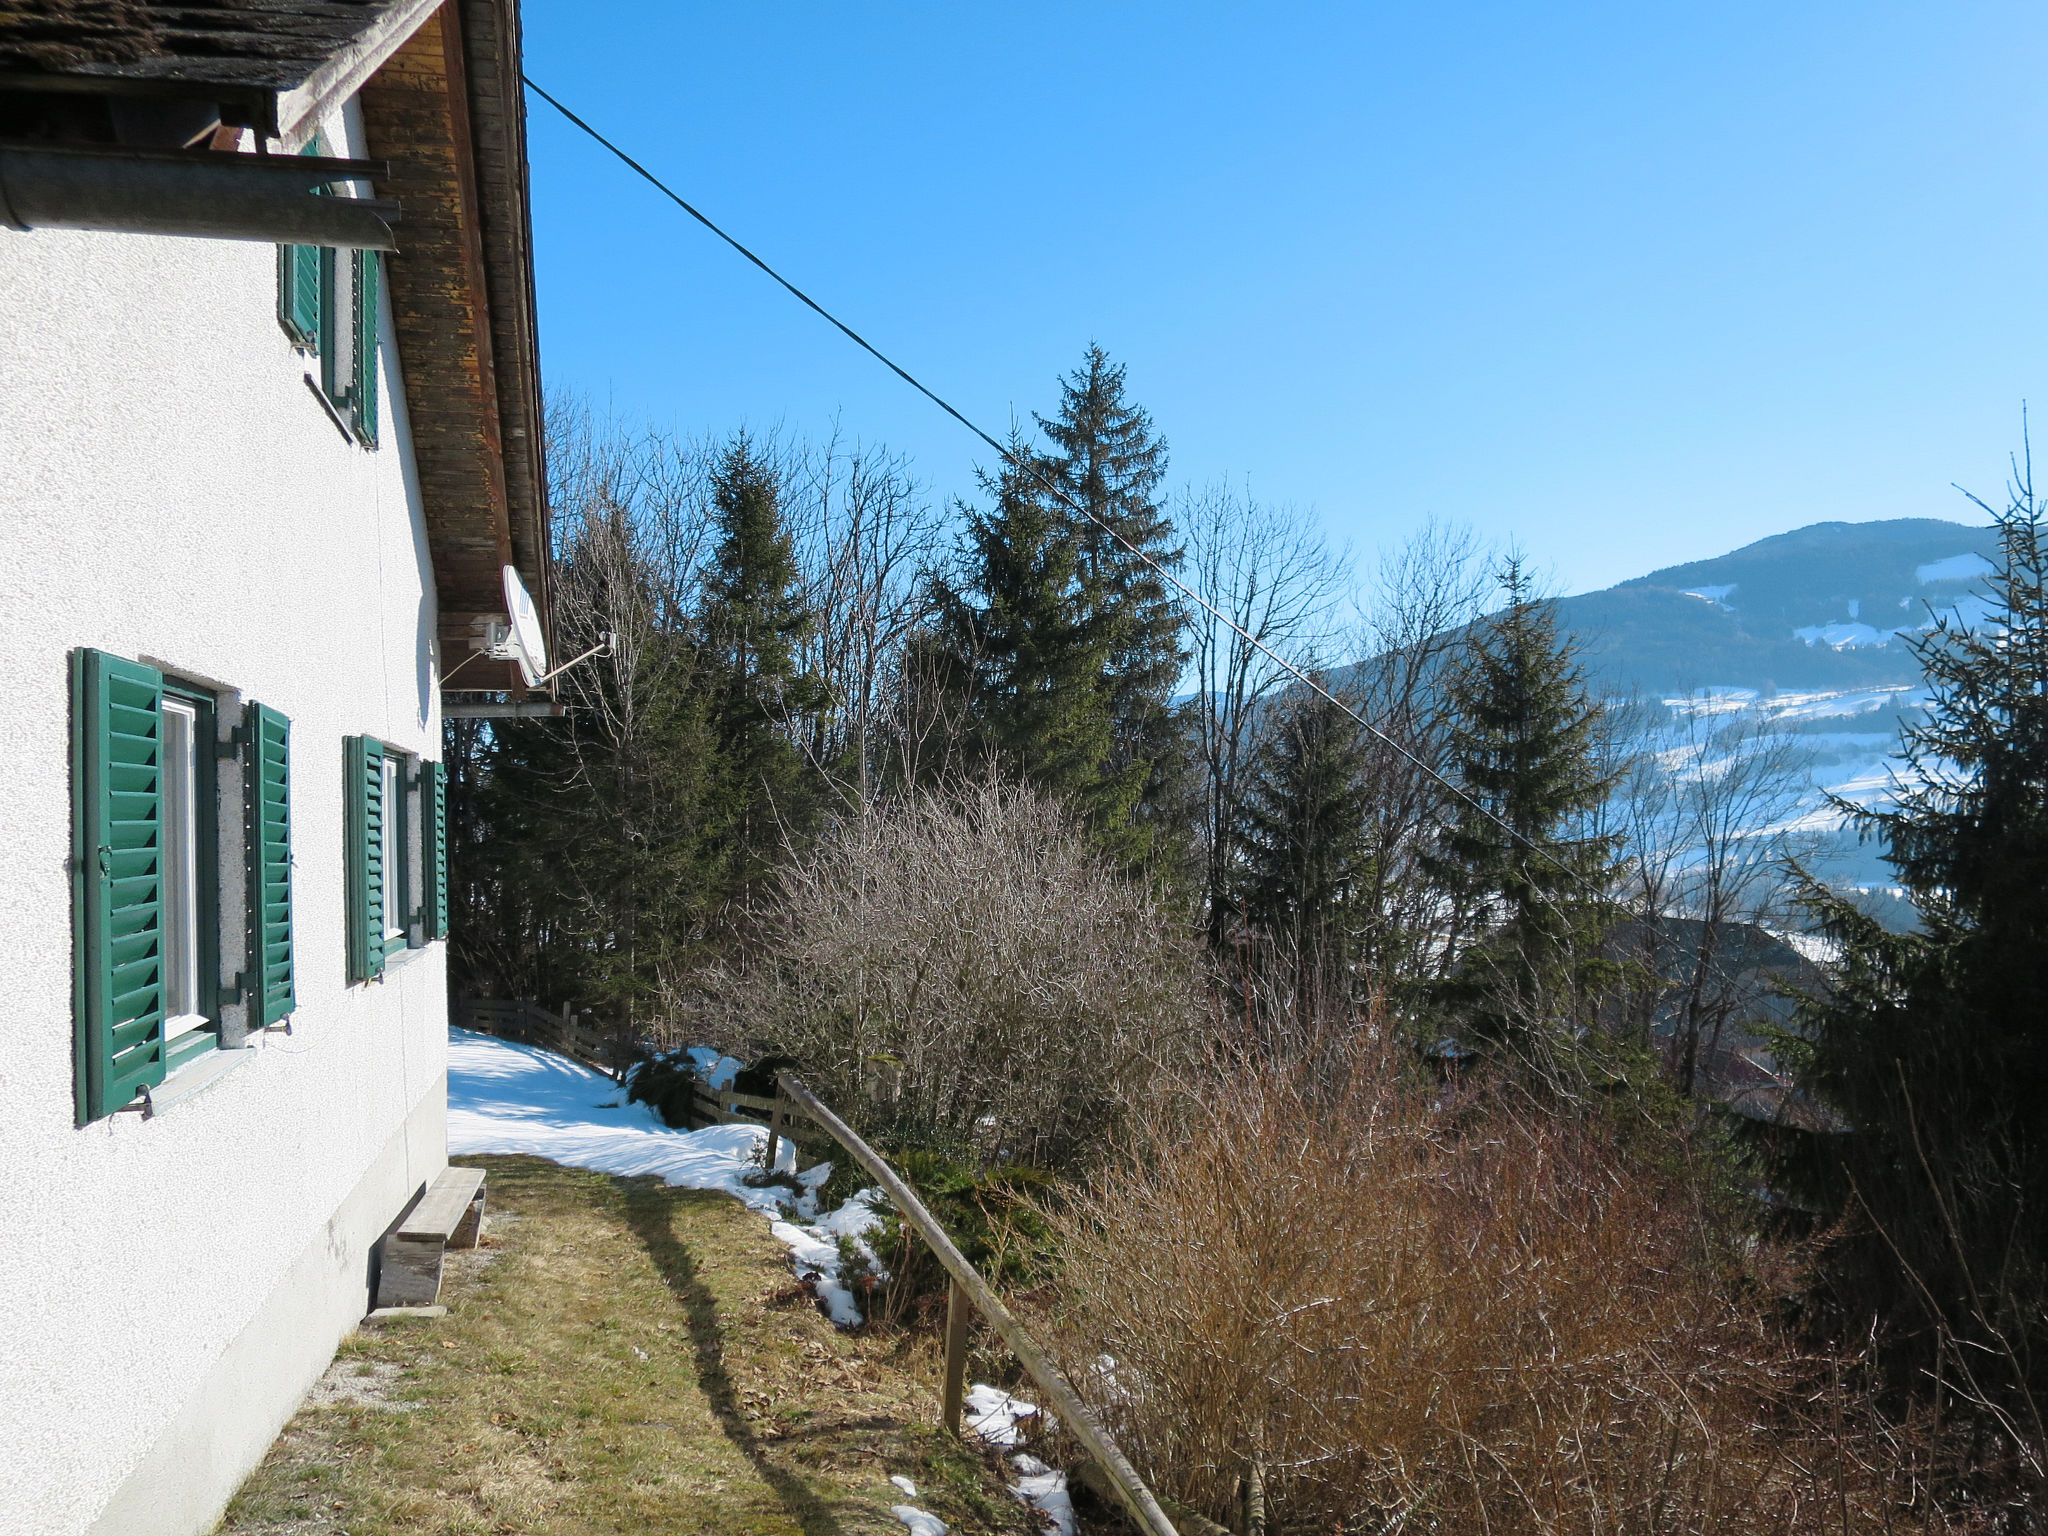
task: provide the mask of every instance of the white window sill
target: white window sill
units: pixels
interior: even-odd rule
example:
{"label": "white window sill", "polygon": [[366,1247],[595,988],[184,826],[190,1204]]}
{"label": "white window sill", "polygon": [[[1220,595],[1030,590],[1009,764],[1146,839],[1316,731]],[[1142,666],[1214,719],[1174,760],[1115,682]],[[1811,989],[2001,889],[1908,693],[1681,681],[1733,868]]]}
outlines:
{"label": "white window sill", "polygon": [[213,1050],[180,1070],[150,1092],[150,1119],[161,1115],[171,1108],[189,1101],[253,1058],[258,1052],[250,1047]]}
{"label": "white window sill", "polygon": [[409,965],[441,941],[431,941],[429,944],[397,950],[388,955],[384,963],[384,975],[388,977],[394,972]]}

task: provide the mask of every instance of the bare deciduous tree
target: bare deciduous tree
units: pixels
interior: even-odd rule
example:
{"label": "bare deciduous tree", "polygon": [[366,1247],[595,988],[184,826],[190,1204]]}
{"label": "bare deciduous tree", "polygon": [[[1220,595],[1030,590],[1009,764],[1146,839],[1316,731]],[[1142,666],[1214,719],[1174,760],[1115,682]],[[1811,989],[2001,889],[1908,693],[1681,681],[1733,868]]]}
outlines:
{"label": "bare deciduous tree", "polygon": [[878,753],[895,735],[889,725],[900,712],[905,644],[930,616],[931,603],[926,571],[943,524],[943,515],[910,475],[906,458],[856,444],[848,449],[836,435],[817,447],[792,450],[785,458],[785,510],[805,579],[805,600],[815,620],[805,639],[804,666],[823,681],[831,703],[813,722],[804,746],[816,767],[843,781],[856,802],[870,798],[877,787]]}
{"label": "bare deciduous tree", "polygon": [[858,807],[783,873],[781,903],[763,919],[761,954],[746,976],[711,979],[712,1019],[731,1045],[789,1054],[828,1098],[908,1142],[1058,1167],[1100,1144],[1160,1063],[1185,1057],[1197,1019],[1190,945],[1142,888],[1102,859],[1067,809],[1023,786],[986,779]]}
{"label": "bare deciduous tree", "polygon": [[1371,585],[1351,689],[1375,730],[1368,737],[1370,883],[1358,895],[1362,958],[1377,986],[1398,977],[1432,975],[1453,959],[1465,917],[1420,867],[1437,835],[1449,804],[1444,783],[1453,721],[1447,684],[1467,631],[1482,613],[1490,587],[1485,550],[1471,530],[1432,520],[1381,562]]}
{"label": "bare deciduous tree", "polygon": [[1327,546],[1310,513],[1256,502],[1250,496],[1220,484],[1184,494],[1174,510],[1175,523],[1187,542],[1186,580],[1225,616],[1188,604],[1194,747],[1203,781],[1200,833],[1208,927],[1212,944],[1224,944],[1234,876],[1237,827],[1261,712],[1276,695],[1295,683],[1288,669],[1260,646],[1299,666],[1312,665],[1318,650],[1326,647],[1346,583],[1345,562]]}
{"label": "bare deciduous tree", "polygon": [[1636,703],[1616,713],[1625,724],[1621,749],[1631,755],[1627,779],[1614,809],[1628,840],[1624,899],[1630,917],[1618,937],[1636,972],[1621,1011],[1624,1029],[1642,1039],[1656,1030],[1669,1036],[1671,1077],[1682,1094],[1693,1095],[1728,1026],[1764,1010],[1767,984],[1748,955],[1750,932],[1783,919],[1791,906],[1786,860],[1808,852],[1813,838],[1788,820],[1806,790],[1806,757],[1797,740],[1705,693],[1672,702]]}

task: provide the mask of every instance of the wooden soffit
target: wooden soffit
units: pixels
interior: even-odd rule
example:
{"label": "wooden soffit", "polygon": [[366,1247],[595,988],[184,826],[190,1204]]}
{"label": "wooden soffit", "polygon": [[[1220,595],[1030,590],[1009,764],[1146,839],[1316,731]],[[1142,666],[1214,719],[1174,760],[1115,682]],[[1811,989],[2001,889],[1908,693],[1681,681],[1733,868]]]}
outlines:
{"label": "wooden soffit", "polygon": [[365,82],[359,94],[369,157],[390,162],[391,177],[375,189],[404,207],[398,251],[387,259],[387,282],[440,610],[441,671],[446,688],[524,692],[514,666],[476,655],[476,644],[489,620],[505,618],[501,568],[515,566],[547,625],[551,612],[541,418],[517,9],[511,0],[443,0]]}

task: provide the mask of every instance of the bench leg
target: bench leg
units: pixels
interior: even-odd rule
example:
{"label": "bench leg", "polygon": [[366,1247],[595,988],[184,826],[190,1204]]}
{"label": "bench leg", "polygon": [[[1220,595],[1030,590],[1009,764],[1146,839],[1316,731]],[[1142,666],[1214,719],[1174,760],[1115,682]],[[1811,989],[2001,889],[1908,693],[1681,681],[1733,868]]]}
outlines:
{"label": "bench leg", "polygon": [[450,1235],[446,1246],[452,1249],[473,1249],[478,1245],[485,1206],[484,1186],[480,1185],[461,1220]]}
{"label": "bench leg", "polygon": [[436,1302],[440,1285],[444,1245],[438,1241],[430,1242],[393,1236],[384,1240],[376,1300],[377,1307],[428,1306]]}

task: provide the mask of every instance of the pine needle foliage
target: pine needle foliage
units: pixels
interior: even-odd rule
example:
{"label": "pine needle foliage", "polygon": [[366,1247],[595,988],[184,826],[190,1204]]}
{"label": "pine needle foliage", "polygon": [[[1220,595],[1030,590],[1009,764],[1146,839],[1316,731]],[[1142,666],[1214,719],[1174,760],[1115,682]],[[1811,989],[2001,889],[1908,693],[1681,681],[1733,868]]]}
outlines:
{"label": "pine needle foliage", "polygon": [[1341,989],[1352,951],[1352,907],[1357,891],[1371,879],[1366,827],[1370,806],[1363,732],[1347,709],[1306,690],[1287,698],[1258,753],[1238,821],[1243,858],[1241,902],[1246,920],[1295,960],[1303,1004],[1310,990]]}
{"label": "pine needle foliage", "polygon": [[773,866],[788,830],[807,824],[815,801],[814,776],[793,743],[804,734],[801,723],[824,703],[823,689],[799,663],[797,646],[811,624],[792,542],[782,518],[780,477],[772,461],[743,430],[731,440],[712,475],[712,492],[718,543],[706,584],[702,624],[708,710],[725,776],[724,815],[737,888],[743,904]]}
{"label": "pine needle foliage", "polygon": [[[1009,463],[997,474],[983,474],[983,486],[992,503],[988,509],[962,508],[967,526],[960,575],[936,582],[935,640],[969,737],[963,756],[978,768],[994,764],[1071,805],[1098,829],[1124,826],[1141,785],[1136,775],[1111,771],[1112,731],[1108,632],[1091,617],[1081,588],[1081,547],[1069,522],[1055,513],[1032,474]],[[1013,451],[1023,459],[1025,446],[1013,437]]]}
{"label": "pine needle foliage", "polygon": [[2001,554],[1985,583],[1992,612],[1972,625],[1944,617],[1917,645],[1931,694],[1924,721],[1905,728],[1894,808],[1874,810],[1836,801],[1868,837],[1880,838],[1919,919],[1919,932],[1889,933],[1843,898],[1809,879],[1805,900],[1841,948],[1829,992],[1802,1005],[1794,1048],[1802,1084],[1841,1114],[1846,1133],[1803,1138],[1780,1170],[1787,1187],[1830,1210],[1849,1213],[1855,1232],[1830,1255],[1835,1300],[1851,1328],[1882,1322],[1895,1382],[1943,1394],[1980,1415],[2022,1468],[2037,1521],[2048,1472],[2040,1402],[2048,1389],[2048,1202],[2048,864],[2048,558],[2043,515],[2023,459],[2006,510],[1994,514]]}
{"label": "pine needle foliage", "polygon": [[1113,728],[1109,775],[1120,782],[1128,774],[1137,782],[1136,823],[1121,852],[1133,863],[1168,852],[1159,842],[1185,839],[1190,816],[1182,726],[1170,702],[1186,662],[1186,615],[1163,576],[1127,545],[1167,570],[1179,569],[1185,555],[1161,494],[1169,452],[1147,412],[1126,396],[1125,368],[1092,343],[1078,367],[1062,381],[1060,405],[1054,415],[1035,418],[1052,449],[1037,458],[1038,471],[1063,494],[1051,504],[1075,545],[1079,586],[1087,627],[1105,643],[1104,674]]}
{"label": "pine needle foliage", "polygon": [[1558,634],[1552,605],[1537,598],[1518,560],[1509,560],[1500,574],[1508,606],[1475,629],[1451,686],[1455,727],[1450,755],[1466,799],[1454,802],[1452,819],[1425,867],[1462,911],[1466,932],[1451,952],[1456,966],[1433,990],[1449,1024],[1484,1044],[1526,1049],[1544,1029],[1570,1022],[1558,1015],[1576,1007],[1600,970],[1594,954],[1613,913],[1608,898],[1615,839],[1585,831],[1619,777],[1601,761],[1602,705],[1590,695],[1572,643]]}

